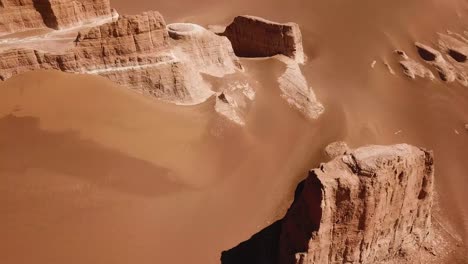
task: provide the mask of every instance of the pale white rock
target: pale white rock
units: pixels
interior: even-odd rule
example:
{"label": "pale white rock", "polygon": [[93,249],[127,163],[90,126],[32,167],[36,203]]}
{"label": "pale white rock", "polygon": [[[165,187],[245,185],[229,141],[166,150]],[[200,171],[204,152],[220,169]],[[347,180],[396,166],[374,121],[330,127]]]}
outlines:
{"label": "pale white rock", "polygon": [[324,112],[324,107],[317,99],[314,92],[303,75],[298,63],[292,59],[282,55],[279,55],[274,57],[279,61],[283,62],[286,68],[283,74],[278,79],[279,86],[282,93],[281,95],[288,103],[288,104],[297,109],[307,117],[313,119],[317,118]]}
{"label": "pale white rock", "polygon": [[333,159],[339,156],[343,155],[347,152],[351,150],[350,149],[346,143],[346,142],[341,141],[337,141],[330,144],[325,148],[325,152],[329,158]]}

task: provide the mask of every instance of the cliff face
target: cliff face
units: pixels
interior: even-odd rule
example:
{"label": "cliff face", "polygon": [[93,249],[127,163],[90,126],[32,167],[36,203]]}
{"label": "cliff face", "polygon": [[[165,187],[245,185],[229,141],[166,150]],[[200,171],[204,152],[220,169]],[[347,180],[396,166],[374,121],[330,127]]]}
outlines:
{"label": "cliff face", "polygon": [[70,0],[0,0],[0,35],[32,29],[48,28],[55,29],[61,29],[80,25],[93,22],[99,19],[110,18],[113,14],[108,0],[82,0],[78,1]]}
{"label": "cliff face", "polygon": [[336,158],[318,169],[312,170],[283,221],[280,239],[280,263],[376,263],[417,252],[424,246],[425,241],[431,230],[431,211],[433,196],[433,160],[432,153],[407,145],[397,145],[388,147],[380,146],[363,147]]}
{"label": "cliff face", "polygon": [[232,23],[225,28],[224,32],[217,34],[225,36],[231,41],[235,54],[241,57],[272,57],[284,63],[285,69],[284,73],[278,78],[278,81],[282,96],[288,103],[292,107],[298,110],[308,118],[315,119],[323,113],[324,109],[322,105],[318,102],[312,89],[309,85],[300,68],[299,64],[305,63],[305,58],[302,41],[302,35],[299,26],[295,23],[279,23],[266,20],[262,18],[251,16],[237,16]]}
{"label": "cliff face", "polygon": [[[317,100],[302,73],[298,63],[304,61],[301,36],[298,26],[292,23],[280,24],[253,17],[239,17],[226,31],[227,36],[220,36],[198,25],[187,23],[166,24],[162,16],[157,12],[148,12],[138,15],[117,17],[105,1],[97,0],[83,0],[79,2],[67,0],[39,0],[11,1],[2,0],[1,12],[16,10],[29,10],[38,16],[34,23],[25,24],[28,20],[2,18],[7,30],[19,31],[33,27],[48,27],[56,29],[66,26],[81,24],[88,19],[110,14],[110,22],[103,20],[65,31],[56,30],[48,33],[23,39],[9,38],[0,40],[0,80],[5,80],[17,74],[38,69],[54,69],[72,73],[95,74],[105,77],[116,83],[163,100],[179,104],[198,104],[216,95],[216,110],[230,120],[242,125],[251,101],[255,98],[255,93],[233,48],[251,52],[257,56],[267,57],[279,54],[276,58],[285,64],[285,72],[278,80],[282,95],[287,102],[310,118],[317,118],[323,111],[323,107]],[[236,73],[235,81],[222,87],[212,87],[212,84],[203,78],[203,74],[219,78]],[[243,29],[243,19],[252,20],[250,28]],[[21,24],[14,25],[13,20]],[[238,85],[238,81],[246,84]]]}
{"label": "cliff face", "polygon": [[305,60],[303,51],[301,31],[296,23],[287,23],[283,24],[270,21],[258,17],[250,16],[237,16],[231,24],[226,29],[222,35],[228,37],[232,44],[236,55],[243,57],[268,57],[281,54],[291,58],[295,60],[299,63],[304,63]]}
{"label": "cliff face", "polygon": [[57,69],[65,72],[95,74],[103,76],[117,83],[164,100],[184,104],[192,104],[202,102],[214,94],[208,83],[203,80],[201,73],[211,74],[217,76],[235,72],[241,67],[227,39],[216,35],[199,26],[188,24],[190,29],[178,34],[188,36],[184,38],[176,37],[178,30],[171,30],[173,39],[169,35],[164,18],[157,12],[146,12],[140,15],[123,16],[114,22],[101,25],[78,33],[74,47],[58,54],[38,50],[26,49],[12,49],[1,53],[4,60],[0,61],[0,79],[4,80],[22,72],[38,69]]}

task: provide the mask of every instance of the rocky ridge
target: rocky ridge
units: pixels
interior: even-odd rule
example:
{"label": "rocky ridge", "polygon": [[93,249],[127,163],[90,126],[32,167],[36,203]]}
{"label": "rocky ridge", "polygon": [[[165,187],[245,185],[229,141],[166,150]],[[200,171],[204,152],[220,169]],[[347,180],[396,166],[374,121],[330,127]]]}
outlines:
{"label": "rocky ridge", "polygon": [[[216,96],[216,110],[234,122],[243,125],[248,106],[255,96],[255,92],[249,84],[241,89],[231,89],[234,85],[229,85],[229,89],[217,89],[202,76],[205,75],[220,78],[226,75],[242,74],[244,70],[228,38],[224,36],[220,36],[196,24],[182,23],[166,24],[163,17],[157,12],[152,11],[137,15],[118,17],[115,12],[110,11],[112,21],[86,27],[77,27],[76,35],[67,42],[73,32],[67,30],[65,35],[59,30],[43,35],[20,39],[0,39],[0,53],[3,59],[0,63],[0,80],[5,80],[17,74],[38,69],[53,69],[71,73],[94,74],[105,77],[116,83],[162,100],[180,104],[197,104],[203,102],[212,96]],[[289,104],[311,118],[317,118],[323,111],[322,105],[317,101],[313,92],[301,72],[297,61],[303,62],[302,40],[298,26],[294,23],[280,24],[256,18],[260,23],[254,23],[251,28],[241,29],[248,34],[254,34],[263,27],[263,31],[268,32],[273,25],[274,31],[270,36],[260,37],[261,42],[273,36],[278,45],[274,46],[277,51],[257,56],[276,55],[282,48],[285,56],[277,58],[287,65],[285,72],[278,80],[282,95]],[[39,3],[54,5],[45,16],[42,12],[40,17],[45,21],[49,15],[57,21],[51,28],[57,29],[67,25],[84,23],[90,15],[105,13],[102,9],[111,10],[107,2],[94,1],[92,6],[87,0],[81,2],[77,12],[77,3],[63,0],[59,1],[44,1]],[[32,8],[38,12],[42,10],[38,3],[9,2],[3,1],[4,10],[28,10]],[[255,43],[252,47],[254,53],[263,49]],[[54,46],[57,39],[63,39],[64,44]],[[70,17],[70,11],[75,9],[75,17]],[[29,26],[15,29],[20,30],[35,27]],[[10,30],[15,27],[7,23]],[[23,25],[29,20],[23,18]],[[81,9],[87,11],[81,15]]]}
{"label": "rocky ridge", "polygon": [[100,19],[107,19],[115,15],[115,11],[111,9],[109,1],[105,0],[14,0],[0,0],[0,35],[2,35],[34,29],[48,28],[57,30],[77,26],[84,24],[93,22]]}
{"label": "rocky ridge", "polygon": [[[395,52],[400,58],[399,63],[405,75],[412,79],[421,78],[425,78],[432,81],[435,80],[437,75],[440,80],[447,83],[452,83],[456,82],[468,88],[468,77],[467,73],[468,67],[467,63],[468,49],[468,39],[461,35],[453,32],[448,31],[447,34],[439,34],[439,39],[437,44],[438,49],[422,43],[418,42],[414,44],[417,53],[422,63],[410,57],[402,50],[396,50]],[[432,73],[434,69],[436,74]]]}
{"label": "rocky ridge", "polygon": [[[190,104],[202,102],[213,94],[208,84],[204,82],[200,74],[214,72],[218,75],[230,73],[241,67],[226,40],[200,27],[196,30],[184,32],[192,37],[186,40],[171,40],[163,17],[157,12],[146,12],[140,15],[128,16],[121,16],[116,21],[79,32],[76,38],[74,47],[59,54],[39,50],[23,49],[11,49],[1,53],[5,59],[0,64],[0,79],[4,80],[16,74],[35,69],[57,69],[65,72],[95,74],[103,76],[115,82],[167,101],[176,102],[182,104]],[[197,60],[201,56],[205,58],[210,56],[211,61]]]}

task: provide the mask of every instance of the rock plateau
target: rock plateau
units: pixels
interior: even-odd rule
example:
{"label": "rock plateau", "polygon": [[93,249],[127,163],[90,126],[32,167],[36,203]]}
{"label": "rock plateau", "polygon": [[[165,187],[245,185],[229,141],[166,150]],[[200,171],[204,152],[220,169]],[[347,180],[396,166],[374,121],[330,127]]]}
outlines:
{"label": "rock plateau", "polygon": [[343,155],[338,156],[333,160],[310,172],[290,209],[283,220],[280,241],[280,263],[379,263],[393,258],[418,252],[424,248],[427,238],[431,232],[431,211],[433,200],[433,192],[434,170],[432,153],[409,145],[396,145],[394,146],[369,146],[360,148]]}
{"label": "rock plateau", "polygon": [[[225,36],[220,36],[198,25],[189,23],[176,23],[167,25],[160,13],[151,11],[139,15],[119,16],[111,9],[108,1],[89,0],[77,1],[64,0],[56,1],[47,0],[39,1],[10,1],[2,0],[0,8],[0,32],[5,34],[33,29],[48,28],[53,31],[20,39],[7,35],[0,39],[0,80],[6,80],[14,75],[33,70],[44,69],[53,69],[71,73],[94,74],[102,76],[114,82],[159,99],[179,104],[197,104],[205,101],[212,96],[216,96],[216,110],[231,120],[243,125],[247,107],[253,99],[255,92],[248,83],[240,89],[218,90],[203,75],[220,78],[232,74],[243,74],[244,70],[237,56],[252,55],[259,57],[268,57],[282,53],[284,57],[279,58],[286,66],[285,72],[278,80],[282,95],[289,104],[311,118],[316,118],[323,112],[323,108],[308,85],[297,63],[303,63],[302,37],[298,25],[293,23],[281,24],[254,17],[239,17],[226,29]],[[60,29],[73,27],[66,31]],[[271,47],[270,51],[264,48]],[[233,84],[228,87],[237,87]]]}

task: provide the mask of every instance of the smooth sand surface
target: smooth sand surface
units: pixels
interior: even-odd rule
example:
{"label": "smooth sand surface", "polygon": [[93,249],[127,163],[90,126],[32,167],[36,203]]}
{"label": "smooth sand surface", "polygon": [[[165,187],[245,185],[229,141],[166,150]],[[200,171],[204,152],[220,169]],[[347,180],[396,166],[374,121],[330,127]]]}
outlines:
{"label": "smooth sand surface", "polygon": [[[0,226],[0,258],[9,263],[219,263],[220,252],[233,247],[283,215],[297,182],[306,175],[307,170],[325,160],[321,153],[324,146],[335,140],[345,140],[353,147],[369,144],[409,143],[435,150],[436,160],[436,184],[443,210],[461,236],[468,238],[467,186],[468,180],[468,133],[463,129],[468,120],[468,87],[422,80],[410,81],[402,75],[394,60],[393,50],[400,47],[417,59],[412,43],[416,41],[435,43],[436,32],[453,31],[462,32],[468,15],[464,1],[447,0],[345,1],[340,0],[318,1],[211,1],[196,2],[185,0],[158,2],[144,0],[117,0],[112,5],[122,14],[158,9],[169,22],[192,22],[204,24],[226,24],[237,14],[253,14],[273,20],[299,22],[303,32],[305,51],[309,58],[302,70],[327,111],[318,121],[307,121],[280,98],[276,80],[282,70],[281,65],[273,60],[243,60],[249,77],[258,80],[256,100],[248,117],[246,128],[239,128],[213,112],[213,100],[197,106],[183,107],[155,101],[117,86],[99,77],[40,71],[17,76],[0,85]],[[397,74],[390,75],[381,60],[390,61]],[[375,69],[370,67],[373,60],[378,60]]]}

